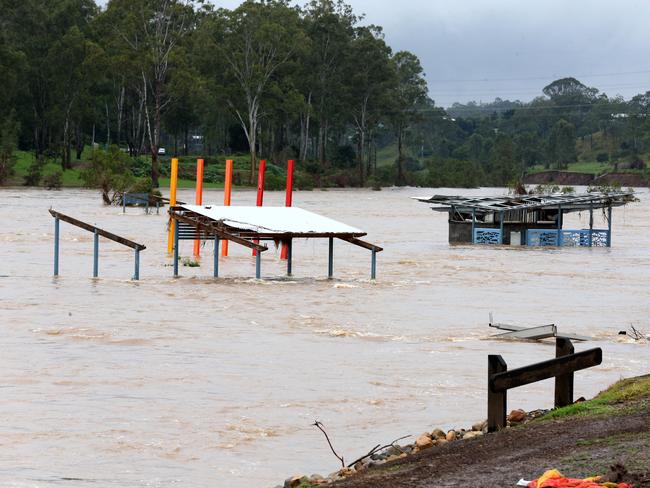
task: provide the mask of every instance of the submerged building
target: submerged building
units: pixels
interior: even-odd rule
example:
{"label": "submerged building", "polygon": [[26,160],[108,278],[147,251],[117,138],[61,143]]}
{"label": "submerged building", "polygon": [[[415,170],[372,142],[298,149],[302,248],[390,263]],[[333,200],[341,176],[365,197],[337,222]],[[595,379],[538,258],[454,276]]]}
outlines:
{"label": "submerged building", "polygon": [[[435,195],[431,197],[413,197],[419,201],[432,205],[433,211],[449,213],[449,244],[484,244],[522,246],[611,246],[612,208],[625,205],[634,199],[633,192],[590,192],[582,194],[565,194],[477,197]],[[589,212],[589,229],[567,229],[563,227],[565,214],[575,212]],[[607,228],[594,228],[594,211],[603,211]]]}

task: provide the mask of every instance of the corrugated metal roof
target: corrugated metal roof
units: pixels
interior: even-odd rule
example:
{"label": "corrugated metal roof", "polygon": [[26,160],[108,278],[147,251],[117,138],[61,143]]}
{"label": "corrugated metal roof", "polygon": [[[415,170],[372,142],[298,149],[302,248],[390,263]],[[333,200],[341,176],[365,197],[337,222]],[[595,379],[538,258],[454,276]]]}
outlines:
{"label": "corrugated metal roof", "polygon": [[596,208],[625,205],[634,198],[632,192],[612,192],[608,193],[594,192],[580,194],[558,194],[536,195],[468,197],[458,196],[436,195],[429,197],[411,197],[417,200],[426,203],[441,205],[441,207],[431,207],[435,210],[445,211],[453,207],[459,210],[477,210],[483,212],[495,212],[516,210],[548,208],[548,209],[561,207],[566,210],[577,210],[591,207]]}
{"label": "corrugated metal roof", "polygon": [[262,233],[276,233],[280,234],[289,233],[304,234],[308,233],[321,234],[352,234],[359,235],[365,233],[361,230],[323,216],[297,207],[257,207],[251,206],[183,205],[181,207],[187,210],[207,217],[215,221],[219,221],[230,227]]}

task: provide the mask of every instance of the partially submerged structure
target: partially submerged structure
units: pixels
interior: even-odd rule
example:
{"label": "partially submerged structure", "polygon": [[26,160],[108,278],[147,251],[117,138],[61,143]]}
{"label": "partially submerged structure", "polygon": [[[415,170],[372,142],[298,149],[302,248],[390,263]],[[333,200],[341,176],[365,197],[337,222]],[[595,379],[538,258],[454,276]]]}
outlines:
{"label": "partially submerged structure", "polygon": [[220,240],[228,240],[256,251],[256,278],[261,278],[261,255],[269,248],[259,242],[270,241],[286,243],[288,247],[287,274],[292,275],[292,240],[299,238],[319,238],[328,239],[329,244],[328,263],[328,277],[333,278],[333,245],[335,238],[371,251],[371,278],[376,279],[376,254],[383,248],[359,239],[367,234],[364,231],[297,207],[261,207],[201,205],[178,205],[170,207],[169,216],[177,223],[174,227],[174,276],[178,276],[178,248],[179,240],[214,240],[214,276],[218,278],[218,264],[219,244]]}
{"label": "partially submerged structure", "polygon": [[[431,204],[434,211],[448,213],[449,217],[449,242],[455,244],[479,244],[545,246],[611,246],[612,208],[622,206],[633,200],[633,192],[592,192],[583,194],[561,194],[488,197],[484,196],[471,197],[436,195],[429,197],[413,197],[419,201]],[[563,229],[564,215],[573,212],[589,212],[589,229]],[[607,229],[594,229],[594,211],[603,210],[607,224]]]}

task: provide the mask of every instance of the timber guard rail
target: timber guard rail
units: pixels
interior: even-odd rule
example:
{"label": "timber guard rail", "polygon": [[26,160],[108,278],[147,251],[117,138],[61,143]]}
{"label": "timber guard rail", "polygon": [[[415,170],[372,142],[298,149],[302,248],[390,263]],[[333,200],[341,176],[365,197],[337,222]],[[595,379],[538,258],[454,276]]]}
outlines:
{"label": "timber guard rail", "polygon": [[488,432],[493,432],[506,427],[507,415],[507,390],[555,377],[555,408],[562,407],[573,403],[574,372],[602,364],[602,349],[596,348],[576,353],[570,339],[560,337],[556,337],[556,358],[516,369],[507,370],[507,365],[501,355],[488,355]]}

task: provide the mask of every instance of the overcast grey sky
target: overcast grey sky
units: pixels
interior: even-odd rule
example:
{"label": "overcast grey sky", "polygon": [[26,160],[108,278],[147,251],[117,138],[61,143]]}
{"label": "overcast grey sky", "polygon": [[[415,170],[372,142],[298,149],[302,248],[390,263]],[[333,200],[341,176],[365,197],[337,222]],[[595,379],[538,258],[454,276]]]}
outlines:
{"label": "overcast grey sky", "polygon": [[[431,95],[438,105],[448,106],[455,101],[490,101],[497,97],[527,101],[538,95],[546,84],[561,77],[574,76],[584,83],[598,88],[611,96],[620,94],[627,98],[650,89],[650,0],[429,0],[347,0],[357,13],[366,13],[365,22],[383,25],[387,41],[394,50],[410,50],[421,59],[426,73]],[[236,0],[212,0],[216,5],[232,8],[241,3]]]}

